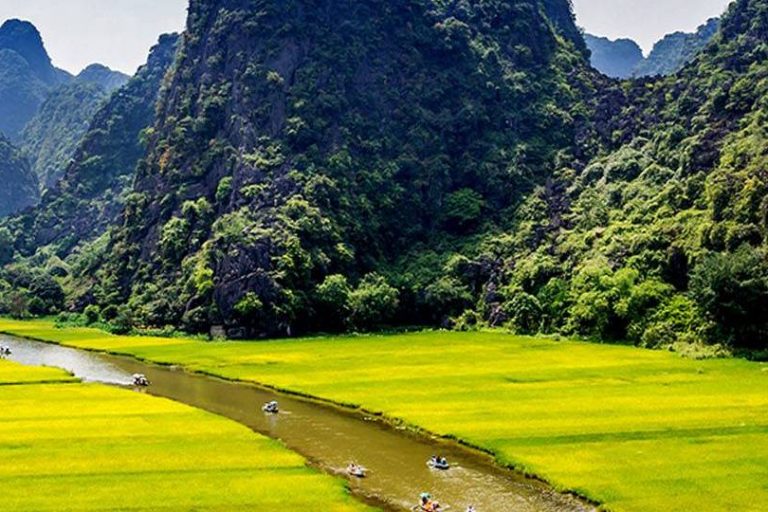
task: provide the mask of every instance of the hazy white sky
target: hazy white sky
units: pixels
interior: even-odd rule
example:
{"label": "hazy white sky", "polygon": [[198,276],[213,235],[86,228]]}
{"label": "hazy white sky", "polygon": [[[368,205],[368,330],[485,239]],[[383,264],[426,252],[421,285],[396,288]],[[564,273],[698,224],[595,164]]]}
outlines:
{"label": "hazy white sky", "polygon": [[31,21],[41,33],[48,51],[55,65],[75,74],[89,64],[97,62],[130,74],[146,61],[149,48],[157,41],[159,34],[184,30],[188,0],[0,0],[0,23],[12,17]]}
{"label": "hazy white sky", "polygon": [[[183,30],[188,0],[0,0],[0,22],[12,17],[32,21],[39,29],[55,65],[74,73],[91,63],[98,62],[128,73],[133,73],[145,60],[149,49],[161,33]],[[574,0],[579,25],[591,33],[612,38],[629,37],[637,41],[646,52],[665,34],[679,30],[691,31],[708,18],[722,13],[730,0]]]}
{"label": "hazy white sky", "polygon": [[721,15],[732,0],[573,0],[578,24],[594,35],[606,36],[612,39],[627,37],[636,41],[646,53],[650,51],[654,43],[667,34],[677,31],[692,32],[709,18]]}

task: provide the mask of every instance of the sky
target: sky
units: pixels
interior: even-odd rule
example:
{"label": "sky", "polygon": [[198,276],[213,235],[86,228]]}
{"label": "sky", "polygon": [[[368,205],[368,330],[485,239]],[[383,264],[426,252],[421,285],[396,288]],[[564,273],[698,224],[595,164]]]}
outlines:
{"label": "sky", "polygon": [[722,14],[731,0],[573,0],[578,24],[591,34],[608,37],[614,39],[627,37],[636,41],[647,55],[654,43],[667,34],[677,31],[693,32],[708,19]]}
{"label": "sky", "polygon": [[[187,0],[0,0],[0,21],[11,18],[19,18],[33,22],[41,32],[47,49],[57,67],[76,73],[89,64],[98,62],[131,75],[145,61],[149,50],[161,33],[184,30]],[[612,38],[629,37],[638,42],[645,52],[649,52],[655,42],[665,35],[678,30],[693,31],[708,18],[722,14],[730,0],[573,0],[579,25],[593,34]]]}
{"label": "sky", "polygon": [[17,18],[33,22],[40,32],[54,65],[75,74],[91,63],[100,63],[131,75],[145,62],[150,48],[156,43],[160,34],[184,30],[188,0],[0,0],[0,23],[10,18]]}

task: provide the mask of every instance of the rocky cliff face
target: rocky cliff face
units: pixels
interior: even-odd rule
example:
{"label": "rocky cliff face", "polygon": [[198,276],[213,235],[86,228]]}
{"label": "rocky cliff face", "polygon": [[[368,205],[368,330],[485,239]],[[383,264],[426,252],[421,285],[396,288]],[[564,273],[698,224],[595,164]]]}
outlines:
{"label": "rocky cliff face", "polygon": [[44,207],[11,221],[20,255],[58,265],[73,309],[89,304],[122,307],[121,317],[149,327],[172,324],[200,332],[222,323],[232,336],[283,335],[322,329],[372,329],[384,323],[458,326],[503,325],[522,333],[557,332],[656,346],[721,341],[736,349],[768,347],[768,322],[762,314],[768,301],[768,180],[766,176],[766,1],[739,0],[731,6],[712,42],[676,75],[618,82],[593,72],[566,25],[549,17],[553,2],[484,0],[480,2],[291,0],[192,1],[188,28],[174,67],[148,65],[146,82],[135,78],[101,110],[62,181],[44,197]]}
{"label": "rocky cliff face", "polygon": [[[565,109],[584,100],[580,73],[586,69],[580,42],[557,36],[576,33],[568,1],[464,2],[404,1],[307,1],[221,0],[214,2],[193,1],[180,59],[160,104],[147,158],[139,169],[124,221],[114,241],[111,273],[120,276],[121,294],[151,313],[147,321],[183,321],[194,328],[220,322],[244,326],[251,332],[285,332],[289,325],[311,328],[312,293],[328,274],[342,273],[355,280],[436,235],[466,233],[478,228],[480,210],[496,220],[537,182],[543,182],[555,160],[577,160],[572,152],[580,114]],[[257,316],[240,314],[247,302],[264,305]],[[546,16],[547,11],[561,14],[556,22]],[[194,285],[194,274],[210,276]],[[447,203],[454,204],[454,213],[445,214]],[[464,201],[470,203],[468,217],[464,212]]]}

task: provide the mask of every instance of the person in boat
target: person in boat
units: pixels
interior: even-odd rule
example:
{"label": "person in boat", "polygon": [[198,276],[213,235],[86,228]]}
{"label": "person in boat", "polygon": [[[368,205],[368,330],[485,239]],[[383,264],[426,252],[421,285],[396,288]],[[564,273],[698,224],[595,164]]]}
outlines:
{"label": "person in boat", "polygon": [[365,476],[366,472],[365,468],[355,463],[350,463],[347,469],[347,471],[350,475],[361,478]]}
{"label": "person in boat", "polygon": [[429,493],[422,493],[420,496],[418,508],[423,512],[440,512],[443,510],[439,502],[433,499]]}
{"label": "person in boat", "polygon": [[476,512],[475,506],[471,505],[467,508],[466,512]]}
{"label": "person in boat", "polygon": [[279,409],[279,407],[278,402],[274,401],[271,401],[264,405],[262,409],[266,412],[271,413],[278,413]]}
{"label": "person in boat", "polygon": [[429,466],[436,469],[448,469],[449,465],[447,459],[442,456],[433,456],[428,462]]}

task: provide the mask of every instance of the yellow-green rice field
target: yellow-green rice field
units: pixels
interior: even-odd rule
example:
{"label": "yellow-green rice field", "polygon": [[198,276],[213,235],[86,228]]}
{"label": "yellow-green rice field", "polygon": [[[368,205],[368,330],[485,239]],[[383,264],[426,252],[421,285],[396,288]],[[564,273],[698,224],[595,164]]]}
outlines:
{"label": "yellow-green rice field", "polygon": [[228,420],[170,401],[107,386],[76,383],[69,375],[57,370],[22,366],[6,361],[0,361],[0,508],[3,512],[84,511],[246,511],[329,511],[348,512],[368,510],[348,496],[342,483],[306,467],[302,458],[272,441]]}
{"label": "yellow-green rice field", "polygon": [[264,342],[204,342],[195,340],[113,336],[91,329],[56,329],[52,323],[0,320],[0,331],[78,347],[128,354],[156,362],[175,364],[227,378],[249,380],[379,412],[439,434],[455,437],[494,453],[501,463],[514,465],[541,476],[561,488],[574,490],[615,511],[760,511],[768,509],[768,366],[739,360],[693,361],[672,354],[626,347],[517,337],[500,333],[452,333],[432,332],[385,336],[326,338]]}

